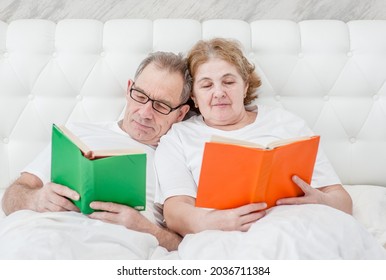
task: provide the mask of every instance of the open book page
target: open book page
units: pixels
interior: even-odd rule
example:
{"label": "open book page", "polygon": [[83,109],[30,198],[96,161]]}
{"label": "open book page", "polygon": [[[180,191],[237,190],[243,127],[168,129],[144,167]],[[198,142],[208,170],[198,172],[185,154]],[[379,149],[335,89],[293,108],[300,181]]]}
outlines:
{"label": "open book page", "polygon": [[92,157],[92,152],[88,146],[79,138],[74,134],[66,127],[63,125],[57,125],[57,127],[61,130],[63,134],[69,138],[77,147],[81,150],[85,157],[91,159]]}
{"label": "open book page", "polygon": [[236,139],[225,137],[217,135],[213,135],[210,142],[220,143],[227,144],[239,145],[240,146],[255,148],[265,149],[268,148],[264,146],[259,144],[247,141]]}
{"label": "open book page", "polygon": [[274,148],[289,144],[290,143],[296,142],[309,139],[313,136],[307,136],[294,138],[286,139],[282,139],[274,141],[265,146],[255,143],[247,141],[230,138],[216,135],[211,136],[211,142],[215,142],[220,143],[237,145],[247,147],[265,149],[274,149]]}
{"label": "open book page", "polygon": [[292,138],[286,139],[282,139],[274,141],[268,144],[267,149],[273,149],[282,146],[292,143],[301,141],[309,139],[313,137],[314,136],[306,136],[302,137]]}
{"label": "open book page", "polygon": [[63,134],[69,138],[82,152],[84,156],[85,157],[89,159],[94,159],[106,157],[110,156],[114,156],[132,154],[140,154],[144,153],[144,151],[140,149],[134,149],[136,148],[128,149],[123,149],[95,150],[91,150],[81,139],[71,132],[68,128],[63,125],[58,125],[57,127],[61,130]]}

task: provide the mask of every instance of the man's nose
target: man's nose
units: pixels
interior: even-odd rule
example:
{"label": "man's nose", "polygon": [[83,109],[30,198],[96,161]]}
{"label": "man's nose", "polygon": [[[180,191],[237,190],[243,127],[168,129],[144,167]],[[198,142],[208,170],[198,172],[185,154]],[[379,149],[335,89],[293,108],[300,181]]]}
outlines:
{"label": "man's nose", "polygon": [[152,102],[150,99],[148,102],[142,105],[140,110],[141,116],[141,117],[146,118],[152,118],[154,111],[154,110],[152,106]]}

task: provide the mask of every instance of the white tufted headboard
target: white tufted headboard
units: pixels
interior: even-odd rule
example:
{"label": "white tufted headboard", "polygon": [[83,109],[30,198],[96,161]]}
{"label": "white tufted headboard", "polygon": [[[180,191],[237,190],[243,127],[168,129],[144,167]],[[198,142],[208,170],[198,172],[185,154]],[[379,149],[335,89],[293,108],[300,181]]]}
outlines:
{"label": "white tufted headboard", "polygon": [[282,20],[262,20],[249,23],[237,20],[211,20],[202,22],[186,19],[162,19],[153,21],[147,20],[122,19],[103,22],[92,20],[64,20],[57,23],[44,20],[19,20],[8,23],[0,22],[0,188],[4,188],[19,175],[20,169],[34,158],[49,141],[52,122],[61,123],[78,120],[87,121],[118,120],[124,109],[127,80],[132,77],[139,63],[150,51],[163,50],[185,53],[199,39],[217,36],[237,38],[244,45],[246,54],[254,62],[264,84],[259,91],[259,102],[283,107],[305,118],[312,129],[322,136],[322,145],[344,184],[369,184],[386,186],[386,21],[352,21],[347,23],[331,20],[294,22]]}

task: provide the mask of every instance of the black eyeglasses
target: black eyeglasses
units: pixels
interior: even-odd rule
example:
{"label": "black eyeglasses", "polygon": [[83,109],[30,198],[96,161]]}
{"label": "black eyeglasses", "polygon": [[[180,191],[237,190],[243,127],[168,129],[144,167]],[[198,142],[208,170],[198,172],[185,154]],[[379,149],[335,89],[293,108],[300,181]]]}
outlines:
{"label": "black eyeglasses", "polygon": [[164,115],[168,115],[168,114],[184,105],[185,104],[181,104],[176,107],[173,108],[161,101],[155,100],[150,98],[147,94],[142,91],[138,89],[134,88],[134,82],[130,90],[130,97],[137,102],[142,103],[140,104],[145,104],[150,101],[152,102],[152,108],[156,111]]}

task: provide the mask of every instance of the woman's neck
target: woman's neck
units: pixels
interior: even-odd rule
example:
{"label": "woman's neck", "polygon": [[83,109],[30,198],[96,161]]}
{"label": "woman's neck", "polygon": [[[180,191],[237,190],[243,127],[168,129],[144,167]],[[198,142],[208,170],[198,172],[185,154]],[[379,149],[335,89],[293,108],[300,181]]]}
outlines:
{"label": "woman's neck", "polygon": [[217,124],[209,124],[206,122],[204,116],[203,118],[205,123],[209,126],[220,130],[229,131],[240,129],[252,123],[256,120],[257,114],[256,112],[247,111],[246,110],[244,115],[238,120],[233,123],[223,124],[225,125]]}

